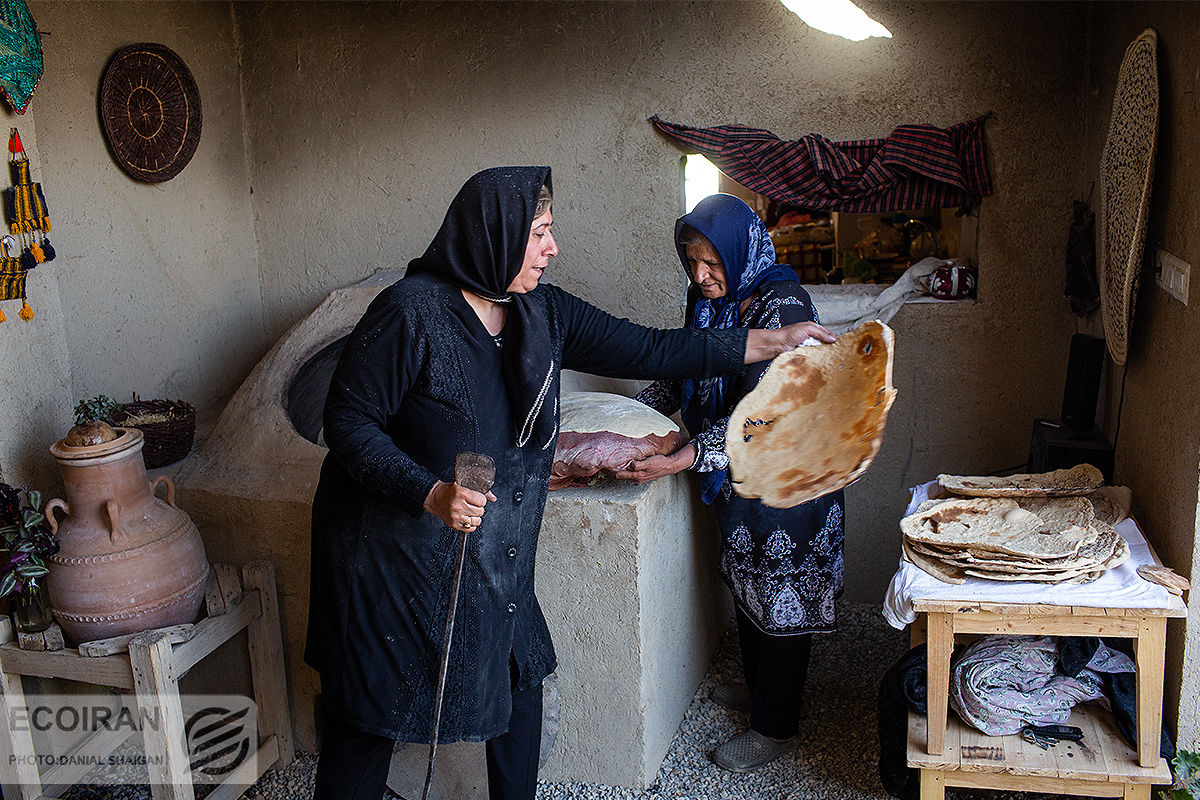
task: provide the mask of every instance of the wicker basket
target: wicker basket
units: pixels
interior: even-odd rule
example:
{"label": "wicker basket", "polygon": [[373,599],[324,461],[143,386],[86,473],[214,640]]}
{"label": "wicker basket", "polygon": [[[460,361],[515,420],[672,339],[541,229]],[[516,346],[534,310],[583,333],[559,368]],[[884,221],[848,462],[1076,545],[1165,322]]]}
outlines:
{"label": "wicker basket", "polygon": [[[136,401],[123,405],[122,411],[115,420],[116,424],[125,427],[135,427],[144,434],[143,456],[146,468],[151,469],[160,468],[180,460],[190,452],[194,442],[196,416],[194,407],[183,401],[156,400]],[[170,420],[139,425],[126,425],[123,420],[147,413],[168,414]]]}

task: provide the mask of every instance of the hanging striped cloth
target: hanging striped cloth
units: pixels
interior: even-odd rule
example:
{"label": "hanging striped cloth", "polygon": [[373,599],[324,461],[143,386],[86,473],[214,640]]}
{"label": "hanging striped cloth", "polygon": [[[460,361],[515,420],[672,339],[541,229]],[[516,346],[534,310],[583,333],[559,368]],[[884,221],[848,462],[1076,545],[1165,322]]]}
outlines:
{"label": "hanging striped cloth", "polygon": [[945,129],[927,125],[902,125],[885,138],[835,142],[815,133],[793,141],[781,140],[769,131],[738,125],[694,128],[664,121],[655,115],[649,119],[656,129],[690,151],[702,153],[730,178],[770,199],[808,209],[859,213],[926,208],[959,207],[970,210],[992,192],[985,147],[984,124],[990,113]]}

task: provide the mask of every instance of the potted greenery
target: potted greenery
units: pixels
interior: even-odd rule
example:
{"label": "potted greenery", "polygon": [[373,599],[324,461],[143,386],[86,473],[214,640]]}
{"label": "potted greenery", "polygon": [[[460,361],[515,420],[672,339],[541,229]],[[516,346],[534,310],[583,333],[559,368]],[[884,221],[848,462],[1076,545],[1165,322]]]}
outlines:
{"label": "potted greenery", "polygon": [[140,430],[144,436],[143,458],[147,469],[159,468],[175,462],[187,455],[194,441],[196,415],[194,408],[183,400],[141,400],[135,392],[131,403],[121,404],[103,394],[81,402],[75,407],[75,424],[79,425],[92,421],[101,421],[111,425]]}
{"label": "potted greenery", "polygon": [[40,579],[50,572],[44,559],[58,551],[58,545],[41,510],[41,493],[16,488],[0,482],[0,558],[4,561],[0,571],[0,598],[14,594],[14,615],[18,629],[27,633],[45,630],[52,622],[48,597]]}
{"label": "potted greenery", "polygon": [[1173,762],[1174,783],[1169,790],[1160,790],[1158,797],[1162,800],[1200,800],[1200,753],[1179,749]]}
{"label": "potted greenery", "polygon": [[74,409],[75,419],[75,424],[80,425],[93,421],[100,421],[112,425],[116,425],[116,417],[120,416],[123,410],[123,406],[113,399],[105,395],[99,395],[91,399],[80,401]]}

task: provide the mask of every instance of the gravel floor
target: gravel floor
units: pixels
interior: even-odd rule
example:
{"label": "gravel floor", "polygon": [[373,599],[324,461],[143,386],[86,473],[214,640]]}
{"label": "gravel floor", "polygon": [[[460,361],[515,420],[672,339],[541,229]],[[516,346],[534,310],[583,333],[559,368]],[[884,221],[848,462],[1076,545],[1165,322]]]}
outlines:
{"label": "gravel floor", "polygon": [[[708,700],[708,693],[716,684],[741,679],[736,637],[731,626],[670,747],[654,784],[644,791],[596,785],[542,782],[536,800],[746,800],[761,798],[775,800],[889,800],[879,781],[877,768],[876,691],[883,673],[907,648],[907,634],[889,628],[875,605],[842,604],[839,609],[839,633],[815,637],[807,690],[807,705],[797,752],[749,774],[731,774],[710,762],[708,752],[747,726],[748,716],[726,710]],[[307,800],[312,797],[315,756],[298,751],[295,761],[283,772],[270,771],[246,793],[247,800]],[[63,796],[69,800],[149,800],[148,786],[75,787]],[[1040,800],[1041,795],[949,789],[947,796],[953,800]],[[385,800],[402,800],[389,791]]]}

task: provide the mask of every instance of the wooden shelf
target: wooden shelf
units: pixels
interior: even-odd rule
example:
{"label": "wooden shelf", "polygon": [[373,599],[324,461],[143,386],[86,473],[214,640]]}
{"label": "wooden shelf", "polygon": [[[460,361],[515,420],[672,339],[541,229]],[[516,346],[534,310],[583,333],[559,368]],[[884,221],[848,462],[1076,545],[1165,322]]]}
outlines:
{"label": "wooden shelf", "polygon": [[1066,781],[1090,781],[1121,784],[1169,784],[1173,778],[1165,759],[1160,759],[1156,768],[1139,767],[1137,753],[1119,734],[1109,712],[1094,704],[1076,706],[1069,723],[1083,729],[1084,739],[1079,743],[1063,741],[1045,751],[1017,735],[989,736],[965,723],[953,712],[947,720],[945,752],[937,756],[926,753],[926,718],[913,713],[909,715],[907,752],[909,765],[915,768],[962,773],[958,777],[968,782],[951,784],[976,786],[981,784],[969,782],[972,774],[1001,774],[1009,776],[1026,776]]}

